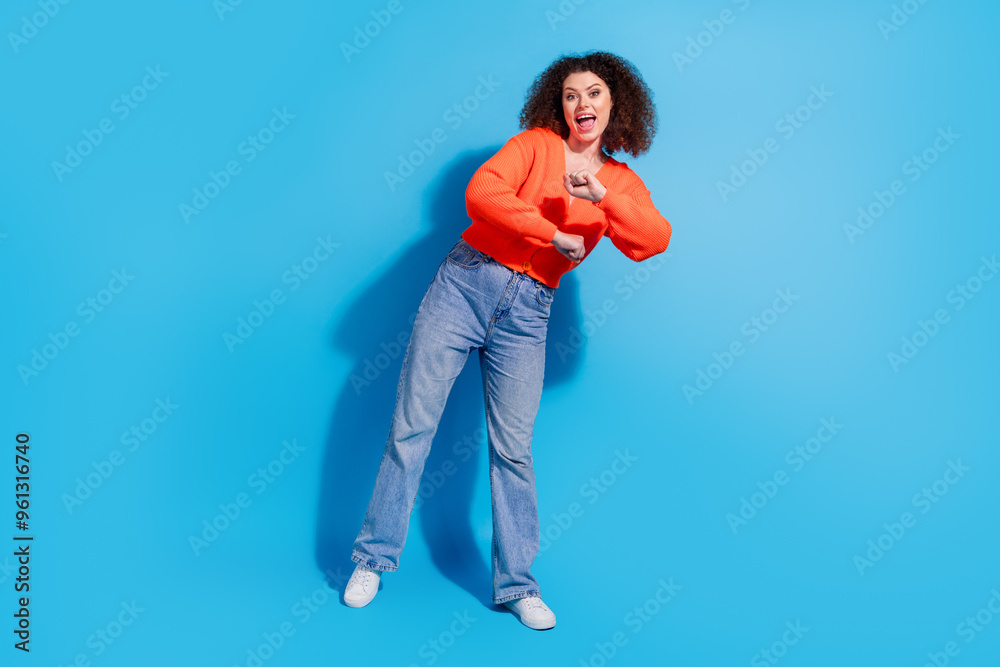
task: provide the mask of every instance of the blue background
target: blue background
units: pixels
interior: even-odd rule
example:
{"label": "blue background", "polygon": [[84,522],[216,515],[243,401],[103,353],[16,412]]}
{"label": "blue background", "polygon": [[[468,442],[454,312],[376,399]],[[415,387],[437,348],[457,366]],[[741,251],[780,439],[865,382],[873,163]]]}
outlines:
{"label": "blue background", "polygon": [[[410,2],[354,54],[343,49],[387,3],[243,2],[220,14],[211,1],[67,3],[34,31],[24,25],[41,5],[15,0],[2,11],[3,164],[0,185],[0,265],[5,295],[2,356],[4,543],[14,535],[14,437],[31,434],[32,653],[15,652],[9,627],[15,606],[13,558],[0,559],[0,599],[8,664],[176,665],[251,665],[267,634],[293,629],[261,664],[492,665],[763,665],[772,650],[783,665],[923,665],[955,641],[949,665],[995,665],[1000,649],[1000,617],[972,632],[962,625],[999,591],[997,326],[1000,280],[975,281],[1000,248],[996,219],[998,8],[991,2],[927,2],[891,33],[892,2],[701,2]],[[560,284],[550,323],[546,383],[533,446],[544,546],[533,570],[559,623],[549,632],[532,632],[489,600],[490,501],[482,399],[474,355],[454,389],[425,471],[428,493],[414,513],[401,565],[370,606],[356,611],[338,601],[388,429],[409,320],[437,266],[467,224],[463,192],[473,170],[514,134],[525,91],[537,73],[562,52],[609,49],[633,61],[654,92],[661,126],[651,151],[640,158],[616,154],[642,177],[674,232],[667,256],[636,265],[606,241]],[[115,128],[60,181],[52,166],[106,117]],[[780,148],[725,198],[717,185],[771,137]],[[187,223],[179,210],[233,159],[241,170]],[[384,177],[439,127],[447,139],[391,189]],[[897,178],[906,189],[862,235],[844,231]],[[959,136],[915,182],[903,169],[947,128]],[[902,365],[889,361],[939,308],[949,319]],[[240,144],[269,124],[276,108],[294,116],[252,160]],[[277,288],[284,299],[240,344],[225,340]],[[817,435],[823,418],[843,425],[804,466],[785,456]],[[113,101],[142,83],[148,67],[167,73],[123,119]],[[287,273],[313,254],[319,239],[338,246],[297,286]],[[481,76],[498,84],[459,124],[446,111],[475,93]],[[279,457],[287,441],[292,447],[270,482],[254,474]],[[796,110],[807,119],[790,137],[775,124]],[[212,520],[225,528],[198,549],[191,542]],[[147,438],[130,452],[122,434],[145,423]],[[101,292],[122,269],[135,277],[117,294]],[[797,297],[776,319],[770,311],[780,289]],[[801,110],[814,86],[832,94],[814,110]],[[92,316],[77,307],[89,298],[114,298]],[[96,486],[83,501],[66,503],[90,474]],[[438,486],[430,476],[451,460],[459,471]],[[680,586],[666,605],[654,601],[662,581]],[[959,307],[953,289],[970,281],[976,296]],[[250,501],[232,521],[218,516],[239,497]],[[153,420],[158,399],[178,406],[161,423]],[[902,537],[885,536],[892,524],[913,515]],[[23,373],[51,340],[41,371]],[[636,459],[626,470],[611,468],[620,451]],[[944,483],[950,460],[969,469]],[[879,540],[890,548],[857,565]],[[728,360],[724,353],[737,340],[745,353]]]}

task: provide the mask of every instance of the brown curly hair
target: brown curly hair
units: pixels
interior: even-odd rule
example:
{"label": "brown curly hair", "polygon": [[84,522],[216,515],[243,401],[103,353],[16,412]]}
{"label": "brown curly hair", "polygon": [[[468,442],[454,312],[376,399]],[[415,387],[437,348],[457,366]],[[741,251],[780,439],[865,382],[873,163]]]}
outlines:
{"label": "brown curly hair", "polygon": [[601,78],[609,88],[613,103],[608,124],[602,136],[602,147],[609,155],[622,150],[636,158],[650,148],[657,126],[657,115],[652,93],[635,67],[627,60],[609,52],[591,51],[586,53],[561,56],[546,68],[534,81],[528,91],[519,118],[521,128],[526,130],[538,127],[547,127],[566,139],[570,131],[565,119],[562,104],[562,90],[564,81],[570,74],[589,71]]}

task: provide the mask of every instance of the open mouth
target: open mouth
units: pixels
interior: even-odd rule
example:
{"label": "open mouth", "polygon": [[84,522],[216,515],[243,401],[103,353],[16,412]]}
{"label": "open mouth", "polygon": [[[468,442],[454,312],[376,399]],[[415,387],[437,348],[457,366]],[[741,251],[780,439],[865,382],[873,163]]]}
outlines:
{"label": "open mouth", "polygon": [[580,130],[584,132],[588,132],[594,128],[596,124],[596,116],[591,114],[583,114],[575,118],[575,120]]}

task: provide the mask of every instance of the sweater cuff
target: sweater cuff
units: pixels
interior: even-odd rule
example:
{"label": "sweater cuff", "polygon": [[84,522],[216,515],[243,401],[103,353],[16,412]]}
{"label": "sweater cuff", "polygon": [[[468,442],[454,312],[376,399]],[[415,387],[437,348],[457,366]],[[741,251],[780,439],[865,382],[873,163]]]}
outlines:
{"label": "sweater cuff", "polygon": [[547,225],[544,225],[545,229],[541,233],[539,238],[547,243],[551,243],[552,239],[553,239],[555,234],[558,230],[558,226],[554,223],[548,220],[544,220]]}
{"label": "sweater cuff", "polygon": [[607,211],[610,209],[614,209],[618,197],[627,197],[624,194],[615,192],[608,191],[600,201],[595,203],[596,206],[602,210]]}

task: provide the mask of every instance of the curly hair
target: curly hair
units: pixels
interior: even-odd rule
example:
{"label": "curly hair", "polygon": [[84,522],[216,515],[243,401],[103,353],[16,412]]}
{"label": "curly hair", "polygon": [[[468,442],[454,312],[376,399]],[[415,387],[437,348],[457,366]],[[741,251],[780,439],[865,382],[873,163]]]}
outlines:
{"label": "curly hair", "polygon": [[565,55],[554,61],[534,81],[528,91],[519,118],[521,128],[526,130],[538,127],[547,127],[566,139],[570,132],[562,107],[562,89],[565,80],[570,74],[589,71],[602,79],[608,86],[613,103],[608,124],[602,135],[602,147],[609,155],[622,150],[635,158],[649,150],[657,128],[657,115],[652,93],[635,67],[627,60],[609,52],[591,51],[586,53]]}

